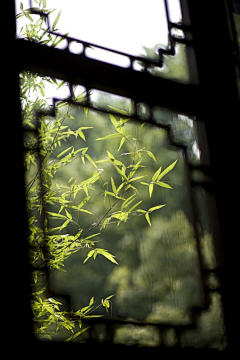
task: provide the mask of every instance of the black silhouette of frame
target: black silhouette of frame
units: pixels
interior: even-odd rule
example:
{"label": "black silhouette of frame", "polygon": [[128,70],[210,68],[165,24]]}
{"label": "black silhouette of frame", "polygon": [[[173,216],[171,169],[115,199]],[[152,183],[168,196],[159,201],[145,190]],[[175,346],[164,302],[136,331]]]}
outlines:
{"label": "black silhouette of frame", "polygon": [[[135,103],[145,102],[149,107],[158,106],[195,116],[200,124],[204,125],[206,133],[206,142],[202,144],[201,152],[208,152],[210,164],[200,168],[206,175],[211,176],[212,182],[210,187],[205,183],[197,184],[190,181],[190,185],[207,186],[210,193],[216,203],[215,243],[218,262],[217,274],[220,280],[220,289],[223,300],[228,343],[227,349],[220,356],[228,356],[229,352],[237,348],[237,330],[236,332],[238,305],[236,294],[236,279],[238,258],[236,252],[237,216],[234,209],[237,194],[231,192],[233,184],[228,184],[229,173],[233,183],[237,177],[236,158],[232,155],[237,149],[238,135],[232,128],[237,122],[239,111],[239,99],[236,81],[239,61],[232,17],[232,10],[240,8],[235,0],[232,4],[225,0],[208,2],[181,0],[183,19],[181,30],[190,32],[192,41],[186,43],[190,74],[190,84],[180,84],[174,81],[150,76],[147,71],[137,72],[130,68],[124,69],[81,56],[77,56],[66,51],[50,48],[15,38],[14,0],[5,8],[9,18],[8,44],[11,48],[11,52],[6,50],[5,57],[9,61],[13,50],[18,60],[14,67],[7,60],[9,92],[13,95],[6,100],[6,108],[11,109],[12,103],[16,104],[12,112],[17,121],[13,139],[18,149],[22,149],[20,110],[18,90],[18,75],[21,70],[27,70],[59,78],[75,84],[80,83],[85,85],[87,89],[93,88],[134,99]],[[28,263],[28,246],[26,241],[22,244],[14,242],[16,252],[13,269],[22,269],[23,278],[19,292],[27,294],[19,306],[24,314],[24,334],[18,331],[13,341],[23,345],[31,343],[44,354],[50,347],[56,351],[69,351],[63,344],[50,344],[37,342],[32,335],[28,268],[23,265]],[[24,205],[22,156],[18,150],[15,155],[15,162],[21,178],[16,188],[15,194],[9,196],[22,205],[15,221],[19,220],[19,233],[22,239],[26,238],[26,216],[24,210]],[[180,346],[175,349],[157,349],[158,353],[193,354],[198,350],[183,350]],[[115,346],[115,350],[134,354],[153,351],[153,349],[131,349]],[[16,307],[14,296],[10,296],[8,314]],[[104,352],[114,345],[94,345]],[[15,178],[16,168],[9,171],[9,177]],[[18,287],[11,285],[10,294],[14,294]],[[162,51],[160,49],[159,66],[162,66]],[[91,345],[82,345],[82,350],[90,349]],[[12,223],[8,219],[5,224],[10,227]],[[171,144],[180,147],[185,151],[182,144]],[[189,166],[189,172],[195,168]],[[11,324],[15,327],[15,319]],[[143,59],[148,66],[148,60]],[[5,206],[10,211],[11,207]]]}

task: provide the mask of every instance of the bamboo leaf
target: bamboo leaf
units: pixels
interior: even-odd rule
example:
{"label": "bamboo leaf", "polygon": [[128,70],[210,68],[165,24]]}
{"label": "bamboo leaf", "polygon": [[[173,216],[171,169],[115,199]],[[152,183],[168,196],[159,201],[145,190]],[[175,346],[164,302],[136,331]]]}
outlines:
{"label": "bamboo leaf", "polygon": [[94,301],[94,297],[93,297],[90,299],[89,306],[93,305]]}
{"label": "bamboo leaf", "polygon": [[65,212],[68,218],[68,219],[72,219],[72,215],[65,209]]}
{"label": "bamboo leaf", "polygon": [[125,182],[121,183],[119,187],[117,188],[117,192],[118,194],[123,187],[124,187],[125,183],[123,183]]}
{"label": "bamboo leaf", "polygon": [[84,112],[87,119],[89,108],[88,107],[84,107]]}
{"label": "bamboo leaf", "polygon": [[124,198],[119,196],[112,192],[110,192],[106,190],[105,191],[105,196],[108,195],[109,195],[117,199],[124,200],[126,200]]}
{"label": "bamboo leaf", "polygon": [[148,150],[146,151],[150,158],[151,157],[156,163],[157,161],[154,155],[151,151]]}
{"label": "bamboo leaf", "polygon": [[[109,105],[107,106],[116,112],[123,115],[128,115],[127,111],[120,109],[117,108]],[[110,114],[109,113],[110,117],[114,115]]]}
{"label": "bamboo leaf", "polygon": [[120,223],[120,222],[124,221],[125,223],[128,219],[128,212],[121,211],[120,213],[116,213],[110,216],[113,218],[115,218],[119,220],[118,226]]}
{"label": "bamboo leaf", "polygon": [[93,215],[93,213],[85,209],[77,209],[81,212],[82,212]]}
{"label": "bamboo leaf", "polygon": [[54,21],[52,26],[52,30],[55,30],[55,28],[59,20],[61,14],[61,10],[56,17]]}
{"label": "bamboo leaf", "polygon": [[112,123],[116,129],[119,127],[118,121],[116,119],[112,114],[109,114],[110,118],[110,119]]}
{"label": "bamboo leaf", "polygon": [[149,186],[149,184],[144,182],[140,182],[142,185]]}
{"label": "bamboo leaf", "polygon": [[[129,182],[135,181],[140,179],[147,176],[145,174],[144,176],[140,176],[130,179]],[[143,183],[144,184],[148,185],[149,184]],[[142,183],[142,182],[141,181],[141,183]]]}
{"label": "bamboo leaf", "polygon": [[97,168],[97,166],[90,156],[87,154],[85,154],[85,156],[94,167]]}
{"label": "bamboo leaf", "polygon": [[54,219],[66,219],[68,218],[64,215],[58,213],[48,212],[47,213],[52,216],[53,216]]}
{"label": "bamboo leaf", "polygon": [[124,167],[124,164],[120,161],[116,159],[115,158],[107,149],[108,158],[115,164],[113,165],[119,165],[123,167]]}
{"label": "bamboo leaf", "polygon": [[90,258],[94,255],[95,251],[96,250],[91,250],[87,255],[86,259],[83,261],[83,264],[87,262],[89,259]]}
{"label": "bamboo leaf", "polygon": [[123,145],[126,139],[126,137],[122,137],[122,138],[119,145],[118,150],[119,151]]}
{"label": "bamboo leaf", "polygon": [[81,129],[78,129],[77,132],[81,138],[85,141],[86,141],[85,135],[84,134]]}
{"label": "bamboo leaf", "polygon": [[86,94],[84,90],[83,92],[79,94],[79,95],[75,97],[75,101],[78,102],[84,102],[86,99]]}
{"label": "bamboo leaf", "polygon": [[130,100],[129,109],[129,114],[131,115],[133,111],[133,102],[134,101]]}
{"label": "bamboo leaf", "polygon": [[111,134],[101,138],[97,138],[96,140],[104,140],[114,138],[121,137],[122,135],[118,133],[117,134],[115,133],[113,134]]}
{"label": "bamboo leaf", "polygon": [[157,181],[158,181],[164,176],[172,170],[175,166],[178,160],[175,161],[171,164],[157,177]]}
{"label": "bamboo leaf", "polygon": [[152,196],[154,184],[152,183],[150,183],[149,186],[149,196],[151,197]]}
{"label": "bamboo leaf", "polygon": [[66,82],[64,79],[59,85],[58,84],[57,90],[63,86]]}
{"label": "bamboo leaf", "polygon": [[115,167],[117,171],[122,177],[123,178],[127,181],[128,179],[123,171],[120,169],[114,164]]}
{"label": "bamboo leaf", "polygon": [[131,209],[130,207],[129,213],[133,211],[141,202],[142,204],[142,201],[139,201],[139,202],[135,204]]}
{"label": "bamboo leaf", "polygon": [[146,212],[145,217],[149,225],[151,226],[151,224],[150,217],[148,212]]}
{"label": "bamboo leaf", "polygon": [[159,209],[167,205],[165,203],[164,205],[160,205],[152,207],[147,211],[150,212],[151,212]]}
{"label": "bamboo leaf", "polygon": [[110,160],[113,161],[115,160],[115,158],[107,149],[107,153]]}
{"label": "bamboo leaf", "polygon": [[110,306],[110,302],[109,301],[105,299],[106,300],[102,299],[101,302],[103,306],[104,308],[105,306],[105,309],[108,313],[108,310]]}
{"label": "bamboo leaf", "polygon": [[80,129],[83,130],[94,128],[91,126],[87,126],[83,127],[78,128]]}
{"label": "bamboo leaf", "polygon": [[39,89],[42,96],[45,97],[45,93],[42,87],[40,86],[39,85]]}
{"label": "bamboo leaf", "polygon": [[106,218],[102,224],[101,228],[99,229],[101,230],[106,227],[107,223],[109,222],[110,218]]}
{"label": "bamboo leaf", "polygon": [[154,174],[152,178],[153,183],[157,178],[161,172],[162,166],[154,173]]}
{"label": "bamboo leaf", "polygon": [[61,157],[63,155],[71,149],[74,147],[72,146],[69,147],[63,151],[59,154],[58,153],[57,158]]}
{"label": "bamboo leaf", "polygon": [[115,195],[117,191],[115,183],[113,178],[111,176],[111,183],[113,192]]}
{"label": "bamboo leaf", "polygon": [[84,198],[82,202],[78,205],[78,209],[80,209],[84,204],[85,206],[86,202],[88,202],[91,197],[92,196],[88,196]]}
{"label": "bamboo leaf", "polygon": [[24,15],[32,22],[33,22],[33,19],[32,18],[27,12],[23,11]]}
{"label": "bamboo leaf", "polygon": [[88,147],[80,149],[82,150],[82,154],[84,155],[88,149]]}
{"label": "bamboo leaf", "polygon": [[85,238],[84,240],[87,240],[96,236],[100,235],[102,233],[98,233],[91,235]]}
{"label": "bamboo leaf", "polygon": [[110,254],[107,250],[98,248],[97,250],[96,248],[97,253],[100,254],[105,257],[110,261],[118,265],[118,262],[114,259],[115,257],[114,255]]}
{"label": "bamboo leaf", "polygon": [[64,342],[68,342],[71,341],[86,331],[91,327],[89,326],[85,328],[76,333],[72,336],[64,340]]}
{"label": "bamboo leaf", "polygon": [[122,203],[121,208],[122,210],[128,206],[133,200],[134,202],[135,194],[134,194],[132,195],[128,198]]}
{"label": "bamboo leaf", "polygon": [[72,220],[69,219],[67,220],[61,225],[59,229],[60,231],[67,227],[67,226],[70,222]]}
{"label": "bamboo leaf", "polygon": [[141,209],[137,209],[136,211],[144,214],[146,213],[146,211]]}
{"label": "bamboo leaf", "polygon": [[156,185],[158,185],[158,186],[170,189],[174,189],[172,187],[164,182],[159,182],[161,181],[157,182],[156,181]]}

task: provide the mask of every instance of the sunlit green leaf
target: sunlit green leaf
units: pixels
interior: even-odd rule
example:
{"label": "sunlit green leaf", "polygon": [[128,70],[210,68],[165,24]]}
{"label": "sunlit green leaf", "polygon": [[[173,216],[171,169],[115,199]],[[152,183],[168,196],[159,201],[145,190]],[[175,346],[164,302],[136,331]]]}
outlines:
{"label": "sunlit green leaf", "polygon": [[119,187],[117,188],[117,192],[118,194],[123,187],[124,187],[125,183],[121,183]]}
{"label": "sunlit green leaf", "polygon": [[122,210],[128,206],[128,204],[129,206],[131,202],[134,201],[135,195],[134,193],[133,195],[132,195],[128,198],[122,203],[121,208]]}
{"label": "sunlit green leaf", "polygon": [[85,238],[84,240],[88,240],[89,239],[97,236],[101,234],[102,233],[97,233],[92,235],[91,235]]}
{"label": "sunlit green leaf", "polygon": [[108,250],[102,249],[98,249],[100,248],[96,249],[97,252],[108,259],[110,261],[118,265],[118,263],[115,259],[114,260],[115,256],[109,253]]}
{"label": "sunlit green leaf", "polygon": [[61,13],[61,10],[56,17],[53,23],[52,27],[53,31],[55,29],[60,17]]}
{"label": "sunlit green leaf", "polygon": [[65,342],[69,342],[71,341],[86,331],[91,327],[89,326],[85,328],[76,333],[72,336],[64,340]]}
{"label": "sunlit green leaf", "polygon": [[111,183],[113,192],[115,195],[117,191],[115,183],[113,178],[111,176]]}
{"label": "sunlit green leaf", "polygon": [[57,86],[57,90],[63,86],[66,82],[64,79],[61,83],[60,81],[60,84]]}
{"label": "sunlit green leaf", "polygon": [[118,150],[119,151],[123,145],[126,139],[126,137],[122,137],[122,138],[119,145]]}
{"label": "sunlit green leaf", "polygon": [[121,221],[119,223],[123,221],[126,222],[128,219],[128,212],[120,211],[122,212],[116,213],[111,215],[112,218],[116,218],[117,219]]}
{"label": "sunlit green leaf", "polygon": [[[132,182],[140,179],[146,177],[146,175],[144,176],[140,176],[133,178],[130,179],[129,182]],[[145,182],[144,184],[146,184]],[[148,184],[147,183],[147,185],[148,185]]]}
{"label": "sunlit green leaf", "polygon": [[111,114],[109,114],[110,119],[115,128],[117,129],[119,125],[118,122],[115,117]]}
{"label": "sunlit green leaf", "polygon": [[62,230],[67,227],[68,224],[70,223],[71,219],[66,220],[60,227],[60,230]]}
{"label": "sunlit green leaf", "polygon": [[85,206],[86,202],[88,202],[91,197],[92,196],[87,196],[87,197],[83,199],[83,200],[78,206],[79,210],[84,204]]}
{"label": "sunlit green leaf", "polygon": [[154,184],[152,183],[150,183],[149,186],[149,196],[151,197],[152,196]]}
{"label": "sunlit green leaf", "polygon": [[154,174],[152,178],[153,183],[158,177],[161,172],[162,166],[154,173]]}
{"label": "sunlit green leaf", "polygon": [[150,212],[151,212],[159,209],[167,205],[165,203],[164,205],[160,205],[152,207],[147,211]]}
{"label": "sunlit green leaf", "polygon": [[94,167],[97,168],[97,166],[90,156],[87,154],[85,154],[85,156]]}
{"label": "sunlit green leaf", "polygon": [[124,172],[115,165],[115,168],[117,171],[122,177],[124,179],[127,181],[128,180],[127,177]]}
{"label": "sunlit green leaf", "polygon": [[[109,105],[107,106],[116,112],[123,115],[128,115],[127,111],[123,110],[124,109],[119,109],[115,107]],[[111,113],[110,116],[112,115],[113,116]]]}
{"label": "sunlit green leaf", "polygon": [[46,212],[50,215],[54,217],[52,218],[59,219],[66,219],[68,218],[64,215],[58,213],[48,212]]}
{"label": "sunlit green leaf", "polygon": [[85,141],[86,141],[85,135],[84,134],[81,129],[78,129],[77,132],[81,138]]}
{"label": "sunlit green leaf", "polygon": [[101,228],[99,229],[101,230],[105,228],[109,221],[109,218],[106,218],[102,224]]}
{"label": "sunlit green leaf", "polygon": [[73,148],[73,146],[71,146],[69,147],[63,151],[59,154],[58,153],[57,158],[61,157],[63,155],[69,151],[69,150]]}
{"label": "sunlit green leaf", "polygon": [[158,186],[170,189],[173,189],[171,186],[164,182],[161,182],[160,181],[156,182],[156,186],[157,184]]}
{"label": "sunlit green leaf", "polygon": [[157,161],[154,155],[151,151],[148,150],[146,151],[149,156],[156,162],[157,162]]}
{"label": "sunlit green leaf", "polygon": [[43,97],[45,96],[45,93],[42,87],[40,85],[39,88],[40,92]]}
{"label": "sunlit green leaf", "polygon": [[140,182],[142,185],[149,186],[149,184],[144,182]]}
{"label": "sunlit green leaf", "polygon": [[146,211],[141,209],[137,209],[136,211],[144,214],[146,213]]}
{"label": "sunlit green leaf", "polygon": [[33,22],[33,19],[32,18],[27,12],[23,11],[24,15],[32,22]]}
{"label": "sunlit green leaf", "polygon": [[139,202],[135,204],[131,209],[130,207],[129,213],[133,211],[137,206],[139,206],[140,203],[141,205],[142,201],[139,201]]}
{"label": "sunlit green leaf", "polygon": [[118,133],[113,133],[115,134],[111,134],[101,138],[97,138],[96,140],[105,140],[115,138],[123,136],[122,135]]}
{"label": "sunlit green leaf", "polygon": [[65,209],[65,212],[68,218],[71,219],[72,219],[72,215]]}
{"label": "sunlit green leaf", "polygon": [[84,107],[84,112],[87,119],[89,108],[88,107]]}
{"label": "sunlit green leaf", "polygon": [[125,200],[123,197],[119,196],[116,194],[112,192],[105,190],[104,194],[106,195],[104,196],[109,195],[117,199],[121,200]]}
{"label": "sunlit green leaf", "polygon": [[171,164],[157,177],[157,181],[158,181],[169,172],[174,168],[178,160],[175,161]]}
{"label": "sunlit green leaf", "polygon": [[150,217],[148,212],[146,212],[145,217],[149,225],[151,226],[151,224]]}
{"label": "sunlit green leaf", "polygon": [[82,212],[93,215],[93,213],[88,210],[84,209],[77,209],[81,212]]}

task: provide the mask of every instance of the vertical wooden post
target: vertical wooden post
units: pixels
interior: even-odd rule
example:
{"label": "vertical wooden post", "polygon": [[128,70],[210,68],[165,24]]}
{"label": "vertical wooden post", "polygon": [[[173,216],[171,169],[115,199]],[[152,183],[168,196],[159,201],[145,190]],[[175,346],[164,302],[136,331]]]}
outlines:
{"label": "vertical wooden post", "polygon": [[2,227],[1,236],[2,270],[3,283],[1,287],[1,296],[3,303],[1,306],[5,319],[3,328],[4,344],[8,344],[8,357],[12,353],[18,351],[24,355],[24,351],[29,347],[33,338],[32,325],[32,317],[30,301],[30,280],[28,250],[27,227],[27,221],[24,188],[23,149],[23,143],[20,102],[19,93],[19,70],[18,65],[21,54],[16,53],[15,26],[15,4],[14,0],[9,0],[3,4],[3,14],[7,21],[4,31],[3,42],[1,56],[3,62],[1,66],[2,90],[3,90],[1,112],[1,187],[2,209],[1,213],[2,219],[1,223]]}
{"label": "vertical wooden post", "polygon": [[229,349],[234,349],[237,345],[237,319],[239,311],[239,302],[237,294],[238,282],[237,276],[239,259],[237,247],[239,239],[238,230],[239,225],[238,204],[239,185],[238,164],[239,142],[238,123],[240,119],[238,91],[236,81],[236,63],[237,59],[234,32],[232,21],[231,7],[228,0],[213,0],[209,1],[197,0],[182,0],[183,18],[190,26],[193,39],[200,94],[198,101],[197,117],[205,124],[214,187],[214,191],[220,227],[219,251],[221,249],[220,269],[223,301],[226,318],[226,327],[228,339]]}

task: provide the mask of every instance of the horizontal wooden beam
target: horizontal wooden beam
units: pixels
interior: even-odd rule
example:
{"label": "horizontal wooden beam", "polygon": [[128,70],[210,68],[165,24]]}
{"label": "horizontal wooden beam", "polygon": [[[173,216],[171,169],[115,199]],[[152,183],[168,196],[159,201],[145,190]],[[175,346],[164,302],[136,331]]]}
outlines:
{"label": "horizontal wooden beam", "polygon": [[61,79],[74,83],[81,84],[89,89],[96,89],[133,99],[137,102],[145,102],[151,107],[158,106],[175,111],[191,115],[195,115],[198,107],[199,96],[197,86],[186,84],[154,76],[148,73],[136,71],[129,68],[124,68],[109,64],[80,55],[73,54],[66,50],[62,50],[41,45],[21,39],[16,40],[17,49],[17,53],[21,54],[18,64],[19,71],[26,70]]}

